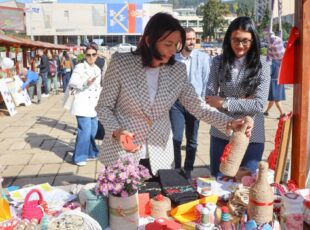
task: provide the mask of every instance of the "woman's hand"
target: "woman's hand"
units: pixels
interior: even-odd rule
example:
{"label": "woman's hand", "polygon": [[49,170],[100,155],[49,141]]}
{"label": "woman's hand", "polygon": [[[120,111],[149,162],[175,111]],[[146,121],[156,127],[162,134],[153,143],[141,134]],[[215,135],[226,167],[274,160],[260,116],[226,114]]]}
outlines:
{"label": "woman's hand", "polygon": [[119,141],[121,147],[126,151],[131,153],[135,153],[141,149],[142,145],[137,145],[133,144],[133,141],[135,137],[134,133],[132,133],[126,130],[120,129],[113,131],[113,138]]}
{"label": "woman's hand", "polygon": [[212,107],[214,107],[218,109],[218,108],[222,108],[222,105],[224,101],[224,98],[223,98],[219,96],[206,96],[205,99],[206,103],[210,105]]}
{"label": "woman's hand", "polygon": [[[240,130],[243,125],[245,122],[245,120],[243,119],[234,119],[236,120],[231,120],[233,121],[228,122],[227,127],[228,131],[229,129],[235,131],[236,131]],[[252,137],[251,136],[251,133],[254,125],[253,124],[253,120],[251,119],[247,121],[247,125],[245,133],[248,138]]]}

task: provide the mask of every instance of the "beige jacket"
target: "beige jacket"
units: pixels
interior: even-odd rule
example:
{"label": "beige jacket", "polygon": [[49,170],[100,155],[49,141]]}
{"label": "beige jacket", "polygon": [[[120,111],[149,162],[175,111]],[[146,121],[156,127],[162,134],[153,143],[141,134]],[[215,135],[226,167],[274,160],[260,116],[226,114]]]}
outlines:
{"label": "beige jacket", "polygon": [[120,127],[136,134],[135,141],[138,144],[144,144],[147,138],[149,157],[153,175],[155,175],[158,169],[169,169],[174,167],[174,159],[172,135],[169,113],[170,108],[178,98],[188,111],[198,118],[217,127],[221,132],[226,132],[226,124],[231,118],[209,106],[197,95],[193,86],[187,82],[186,67],[184,64],[177,62],[173,65],[164,65],[160,67],[158,91],[153,105],[151,108],[148,92],[145,70],[142,65],[142,61],[140,56],[129,53],[115,53],[112,58],[105,75],[103,83],[103,88],[96,109],[99,119],[102,123],[106,131],[100,151],[100,160],[105,165],[109,165],[116,161],[120,156],[130,155],[139,160],[140,153],[131,154],[122,150],[117,140],[112,139],[112,132]]}

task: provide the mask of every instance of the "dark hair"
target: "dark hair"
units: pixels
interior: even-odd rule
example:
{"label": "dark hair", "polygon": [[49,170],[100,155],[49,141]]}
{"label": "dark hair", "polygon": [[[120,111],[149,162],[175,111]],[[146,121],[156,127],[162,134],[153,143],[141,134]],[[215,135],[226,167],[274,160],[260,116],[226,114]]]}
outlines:
{"label": "dark hair", "polygon": [[[156,44],[162,37],[164,35],[168,32],[167,36],[176,31],[180,31],[182,41],[182,45],[181,50],[178,50],[179,53],[183,48],[185,44],[186,38],[185,32],[183,28],[180,24],[178,20],[171,15],[166,13],[157,13],[151,17],[146,26],[144,30],[141,40],[139,42],[136,50],[131,52],[136,55],[141,55],[142,61],[143,66],[151,66],[153,58],[161,60],[161,56],[156,48]],[[167,64],[172,66],[175,62],[175,59],[173,55],[169,60]]]}
{"label": "dark hair", "polygon": [[84,51],[85,55],[86,53],[89,49],[92,49],[96,51],[96,53],[98,49],[98,45],[96,43],[92,42],[88,44],[85,49]]}
{"label": "dark hair", "polygon": [[221,68],[224,73],[224,77],[227,81],[231,81],[231,67],[235,59],[235,55],[231,46],[231,34],[235,31],[240,29],[245,31],[251,33],[252,37],[252,43],[250,48],[247,54],[245,59],[247,72],[248,72],[244,79],[241,83],[242,88],[244,88],[246,92],[246,96],[252,95],[255,91],[257,87],[260,83],[258,77],[259,72],[262,66],[260,59],[260,42],[259,38],[258,33],[253,22],[250,17],[241,16],[233,20],[229,26],[226,32],[223,43],[223,60]]}
{"label": "dark hair", "polygon": [[191,27],[186,27],[184,28],[185,32],[185,33],[189,33],[192,32],[196,33],[194,29]]}

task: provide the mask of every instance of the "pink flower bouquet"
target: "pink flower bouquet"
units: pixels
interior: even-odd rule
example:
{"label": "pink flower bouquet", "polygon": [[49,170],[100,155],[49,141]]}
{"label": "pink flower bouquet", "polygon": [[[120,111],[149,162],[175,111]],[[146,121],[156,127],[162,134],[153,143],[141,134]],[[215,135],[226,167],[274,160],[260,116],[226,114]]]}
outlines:
{"label": "pink flower bouquet", "polygon": [[123,197],[127,197],[137,192],[138,188],[143,185],[144,181],[151,178],[150,174],[148,169],[141,165],[139,165],[137,161],[130,157],[123,157],[110,166],[103,166],[98,178],[96,188],[96,193],[106,196],[109,194],[116,196]]}

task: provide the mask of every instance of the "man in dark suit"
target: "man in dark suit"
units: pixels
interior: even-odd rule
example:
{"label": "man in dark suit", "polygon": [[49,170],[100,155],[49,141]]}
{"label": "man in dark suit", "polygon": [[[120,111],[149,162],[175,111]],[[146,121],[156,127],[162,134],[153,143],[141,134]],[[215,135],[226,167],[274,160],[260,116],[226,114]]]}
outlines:
{"label": "man in dark suit", "polygon": [[43,93],[42,97],[48,97],[49,95],[48,79],[49,63],[48,58],[44,53],[42,49],[40,49],[38,50],[38,54],[40,57],[40,64],[36,67],[40,69],[40,73],[38,74],[42,77],[44,88],[44,95]]}

